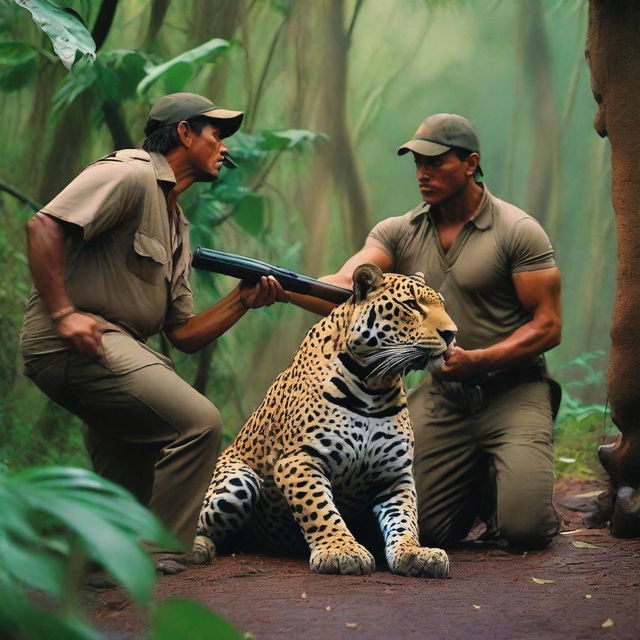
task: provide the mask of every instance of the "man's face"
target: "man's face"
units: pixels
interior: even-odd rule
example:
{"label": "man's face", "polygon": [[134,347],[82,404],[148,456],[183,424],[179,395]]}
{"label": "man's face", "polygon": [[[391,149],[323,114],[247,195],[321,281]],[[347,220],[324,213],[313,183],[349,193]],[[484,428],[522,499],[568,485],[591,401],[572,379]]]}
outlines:
{"label": "man's face", "polygon": [[426,156],[413,152],[420,192],[425,203],[432,205],[436,205],[446,201],[461,192],[467,184],[470,168],[467,160],[461,161],[452,150],[437,156]]}
{"label": "man's face", "polygon": [[196,177],[196,181],[204,182],[216,180],[223,161],[223,153],[227,152],[228,148],[221,137],[221,131],[217,126],[206,124],[198,135],[191,129],[190,141],[191,143],[187,150],[187,156]]}

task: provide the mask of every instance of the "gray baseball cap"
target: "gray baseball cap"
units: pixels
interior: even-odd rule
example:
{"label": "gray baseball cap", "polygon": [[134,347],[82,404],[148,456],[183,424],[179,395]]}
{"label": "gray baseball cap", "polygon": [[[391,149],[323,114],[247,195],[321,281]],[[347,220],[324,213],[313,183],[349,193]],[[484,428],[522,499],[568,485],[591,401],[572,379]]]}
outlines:
{"label": "gray baseball cap", "polygon": [[223,138],[233,135],[239,128],[242,122],[244,114],[242,112],[223,109],[217,106],[209,99],[193,93],[181,92],[166,95],[159,99],[152,107],[149,113],[144,131],[147,136],[160,128],[197,116],[205,116],[216,121],[216,125],[220,127]]}
{"label": "gray baseball cap", "polygon": [[[411,151],[426,156],[436,156],[447,152],[453,147],[464,149],[473,152],[480,153],[480,148],[477,133],[473,124],[463,117],[456,114],[443,113],[430,116],[423,121],[411,139],[397,149],[398,155],[403,155]],[[478,172],[482,175],[482,170],[478,166]]]}

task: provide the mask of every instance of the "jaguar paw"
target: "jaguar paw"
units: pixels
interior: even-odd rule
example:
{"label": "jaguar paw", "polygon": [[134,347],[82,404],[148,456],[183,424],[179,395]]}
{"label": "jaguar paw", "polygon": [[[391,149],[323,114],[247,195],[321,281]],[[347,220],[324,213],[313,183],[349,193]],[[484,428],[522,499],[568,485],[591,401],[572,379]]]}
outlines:
{"label": "jaguar paw", "polygon": [[449,560],[447,554],[440,548],[416,547],[404,548],[396,554],[392,552],[388,555],[389,563],[392,572],[401,575],[418,577],[437,578],[446,578],[449,574]]}
{"label": "jaguar paw", "polygon": [[208,564],[216,557],[216,548],[214,542],[208,537],[201,535],[197,535],[194,541],[191,557],[194,564]]}
{"label": "jaguar paw", "polygon": [[354,541],[352,544],[344,544],[334,547],[323,547],[314,549],[311,554],[310,561],[310,566],[313,571],[320,573],[351,575],[356,575],[371,574],[375,569],[375,560],[369,551],[363,546]]}

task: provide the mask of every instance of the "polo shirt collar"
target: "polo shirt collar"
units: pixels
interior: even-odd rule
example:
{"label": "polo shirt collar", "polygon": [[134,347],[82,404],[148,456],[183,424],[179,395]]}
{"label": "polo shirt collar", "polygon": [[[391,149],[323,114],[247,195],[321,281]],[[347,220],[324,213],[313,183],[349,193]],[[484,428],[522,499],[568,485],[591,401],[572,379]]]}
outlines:
{"label": "polo shirt collar", "polygon": [[[492,212],[492,197],[485,183],[482,183],[483,189],[483,194],[480,202],[473,216],[470,220],[478,230],[486,230],[491,226],[493,217]],[[432,207],[426,203],[421,203],[408,213],[410,223],[423,218],[428,226],[431,222],[431,216],[427,215]]]}
{"label": "polo shirt collar", "polygon": [[176,185],[176,178],[169,164],[164,156],[157,152],[150,152],[149,155],[158,181],[168,182]]}

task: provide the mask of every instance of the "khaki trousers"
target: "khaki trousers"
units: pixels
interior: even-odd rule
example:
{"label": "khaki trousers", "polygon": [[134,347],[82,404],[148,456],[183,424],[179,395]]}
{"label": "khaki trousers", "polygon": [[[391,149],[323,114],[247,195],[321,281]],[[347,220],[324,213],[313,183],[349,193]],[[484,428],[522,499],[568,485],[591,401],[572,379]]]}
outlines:
{"label": "khaki trousers", "polygon": [[168,360],[125,334],[110,331],[102,336],[106,356],[98,360],[67,351],[29,358],[25,362],[25,373],[51,399],[83,420],[87,424],[86,445],[94,470],[102,476],[126,488],[154,513],[190,551],[194,539],[198,516],[219,450],[222,425],[218,410],[210,401],[197,392],[174,372]]}
{"label": "khaki trousers", "polygon": [[411,394],[409,404],[416,440],[414,464],[418,502],[420,532],[423,543],[432,546],[446,546],[462,540],[469,532],[477,515],[486,521],[493,516],[501,537],[516,549],[546,548],[558,529],[558,520],[552,502],[554,471],[552,435],[553,416],[549,381],[541,373],[527,381],[511,384],[507,373],[502,389],[494,387],[489,394],[481,388],[454,382],[439,382],[429,378]]}

